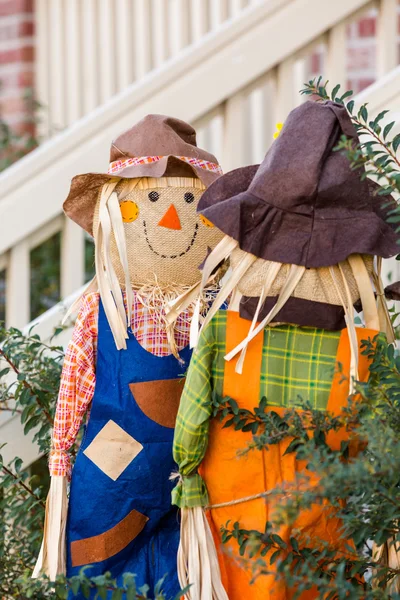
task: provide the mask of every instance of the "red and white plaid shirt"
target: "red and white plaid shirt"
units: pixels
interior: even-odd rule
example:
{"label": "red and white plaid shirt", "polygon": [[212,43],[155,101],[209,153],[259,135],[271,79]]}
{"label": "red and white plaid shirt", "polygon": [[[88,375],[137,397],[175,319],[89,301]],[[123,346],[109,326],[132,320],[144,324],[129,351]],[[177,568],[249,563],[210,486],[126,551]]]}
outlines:
{"label": "red and white plaid shirt", "polygon": [[[73,332],[72,338],[68,346],[64,361],[54,424],[49,464],[49,468],[51,476],[71,476],[71,466],[69,451],[75,441],[94,394],[96,379],[96,357],[98,329],[99,293],[90,293],[83,296],[80,309]],[[148,351],[157,356],[166,356],[172,354],[164,325],[152,310],[142,304],[134,291],[133,293],[132,330],[138,342]],[[187,310],[178,317],[175,328],[175,339],[178,349],[182,350],[189,342],[190,330],[189,314]]]}

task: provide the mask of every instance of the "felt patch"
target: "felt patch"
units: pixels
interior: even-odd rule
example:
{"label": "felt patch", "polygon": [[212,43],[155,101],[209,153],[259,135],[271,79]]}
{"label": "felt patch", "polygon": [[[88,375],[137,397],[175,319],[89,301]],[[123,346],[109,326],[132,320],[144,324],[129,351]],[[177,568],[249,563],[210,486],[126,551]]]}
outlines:
{"label": "felt patch", "polygon": [[109,420],[85,450],[84,455],[88,457],[91,461],[109,477],[115,482],[122,473],[132,461],[143,449],[142,445],[113,421]]}
{"label": "felt patch", "polygon": [[71,542],[71,558],[73,567],[86,565],[103,561],[119,553],[132,541],[136,538],[143,529],[149,519],[145,515],[133,509],[126,517],[115,526],[107,531],[99,535]]}
{"label": "felt patch", "polygon": [[178,379],[160,380],[145,382],[132,383],[129,387],[136,402],[145,415],[160,425],[174,429],[181,396],[184,388],[185,378]]}

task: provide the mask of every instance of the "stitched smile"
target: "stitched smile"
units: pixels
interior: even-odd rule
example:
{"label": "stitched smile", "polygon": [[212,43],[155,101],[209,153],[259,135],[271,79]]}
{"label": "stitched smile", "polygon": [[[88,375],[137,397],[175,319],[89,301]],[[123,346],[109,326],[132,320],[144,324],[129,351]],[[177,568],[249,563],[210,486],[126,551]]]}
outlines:
{"label": "stitched smile", "polygon": [[147,229],[146,225],[146,221],[143,221],[144,230],[146,242],[153,253],[162,258],[174,259],[178,257],[184,256],[192,247],[197,236],[199,225],[200,224],[196,223],[192,239],[187,247],[183,252],[176,254],[172,255],[168,255],[162,254],[155,250],[149,241]]}

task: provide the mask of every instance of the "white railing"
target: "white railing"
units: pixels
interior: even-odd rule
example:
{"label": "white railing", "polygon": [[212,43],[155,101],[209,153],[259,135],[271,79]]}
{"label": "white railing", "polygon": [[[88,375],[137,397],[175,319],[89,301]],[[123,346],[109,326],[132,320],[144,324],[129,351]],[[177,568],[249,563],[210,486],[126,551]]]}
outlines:
{"label": "white railing", "polygon": [[[322,75],[335,82],[346,82],[346,69],[344,48],[346,25],[363,11],[377,8],[379,23],[377,41],[378,64],[380,79],[356,98],[358,102],[368,101],[371,115],[385,107],[400,113],[400,68],[396,68],[396,31],[397,1],[338,0],[331,2],[316,0],[264,0],[244,9],[239,18],[230,18],[192,45],[177,52],[164,63],[168,53],[158,50],[158,66],[65,131],[54,137],[0,176],[0,268],[7,271],[7,324],[23,327],[29,321],[30,305],[30,249],[60,230],[62,235],[61,270],[61,288],[63,297],[75,292],[83,282],[83,233],[62,216],[62,203],[67,193],[71,177],[78,172],[103,171],[107,166],[109,141],[149,112],[159,112],[178,116],[193,123],[199,132],[199,143],[218,155],[225,170],[261,160],[271,141],[276,122],[284,119],[289,111],[302,100],[297,92],[307,78],[308,57],[317,49],[326,57]],[[83,9],[87,19],[94,13],[103,25],[98,20],[82,43],[93,46],[93,31],[104,31],[112,0],[37,0],[38,9],[43,11],[72,10]],[[0,415],[0,440],[9,442],[5,449],[5,458],[15,456],[12,443],[23,438],[19,433],[18,419]],[[83,64],[79,75],[93,97],[93,89],[111,92],[117,90],[96,78],[117,59],[101,48],[102,66],[87,82]],[[57,306],[38,319],[37,330],[46,340],[66,309],[64,304]],[[150,5],[198,9],[206,4],[200,0],[160,1]],[[70,13],[63,13],[70,37],[71,60],[77,61],[74,40],[81,39],[72,26]],[[133,6],[143,11],[149,1],[114,0],[124,11]],[[37,455],[28,441],[19,453],[28,465]],[[210,5],[219,6],[220,14],[229,15],[225,10],[232,3],[211,0]],[[89,110],[104,98],[100,93],[84,110]],[[158,15],[158,30],[165,32],[166,22]],[[73,79],[71,64],[61,77]],[[52,11],[52,25],[48,22],[48,28],[60,26]],[[75,106],[84,107],[83,96],[77,101],[75,95]],[[125,62],[124,78],[120,80],[129,84]],[[175,48],[184,46],[183,42],[174,40]],[[129,27],[122,34],[127,43]],[[237,9],[247,3],[234,2]],[[74,88],[68,102],[79,90]],[[204,29],[202,17],[197,23]],[[122,60],[131,61],[126,55]]]}
{"label": "white railing", "polygon": [[38,99],[44,108],[42,112],[41,134],[46,137],[70,125],[151,71],[177,55],[186,47],[197,42],[211,31],[215,31],[226,21],[240,16],[244,9],[263,0],[36,0],[35,18],[37,59],[36,64],[36,90]]}
{"label": "white railing", "polygon": [[[62,215],[62,201],[66,197],[71,177],[78,172],[103,171],[107,168],[108,150],[111,139],[149,112],[160,112],[178,116],[193,123],[198,131],[198,142],[212,151],[220,158],[224,170],[261,160],[271,141],[276,122],[285,118],[290,109],[303,100],[297,93],[307,77],[308,58],[318,46],[326,57],[323,74],[333,81],[346,82],[346,67],[343,49],[347,24],[372,7],[378,10],[377,50],[380,75],[395,65],[397,1],[382,0],[378,3],[364,0],[337,0],[333,3],[319,0],[263,0],[243,8],[240,17],[230,18],[153,70],[10,168],[0,176],[0,270],[6,270],[7,324],[22,327],[30,320],[30,250],[61,230],[62,245],[60,266],[61,296],[65,298],[84,283],[84,234]],[[115,3],[90,0],[44,0],[38,3],[38,10],[64,10],[63,26],[67,28],[67,11],[79,7],[78,16],[93,14],[98,24],[100,6],[103,11]],[[369,107],[372,111],[382,105],[400,111],[399,79],[396,71],[388,80],[393,91],[389,99],[388,84],[378,83]],[[165,7],[191,7],[191,15],[207,4],[201,0],[170,0]],[[130,0],[114,0],[118,7],[132,8]],[[232,4],[213,0],[210,4],[219,10]],[[154,3],[141,0],[133,4],[137,9]],[[75,41],[71,38],[69,48],[73,54]],[[235,2],[236,7],[243,6],[246,2]]]}

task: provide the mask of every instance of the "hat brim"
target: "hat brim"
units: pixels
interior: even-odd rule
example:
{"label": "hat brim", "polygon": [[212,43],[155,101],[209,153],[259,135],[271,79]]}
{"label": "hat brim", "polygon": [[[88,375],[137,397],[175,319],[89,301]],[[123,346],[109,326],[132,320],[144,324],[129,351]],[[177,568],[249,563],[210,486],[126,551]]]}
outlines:
{"label": "hat brim", "polygon": [[250,192],[248,188],[257,170],[257,165],[235,170],[223,176],[204,193],[199,203],[198,211],[226,234],[238,241],[241,249],[265,260],[306,266],[308,268],[318,268],[336,264],[354,253],[375,255],[388,258],[399,253],[399,236],[385,219],[387,212],[397,205],[392,197],[375,195],[379,185],[368,180],[372,210],[368,212],[354,209],[346,210],[345,218],[329,219],[316,219],[314,215],[309,215],[285,211],[269,204]]}
{"label": "hat brim", "polygon": [[92,173],[77,175],[72,179],[69,193],[63,205],[63,209],[66,215],[93,236],[93,218],[98,197],[103,185],[112,179],[129,179],[145,177],[161,178],[165,176],[174,177],[196,177],[207,187],[217,180],[220,174],[185,162],[174,156],[165,156],[156,162],[129,166],[115,174],[108,174]]}

